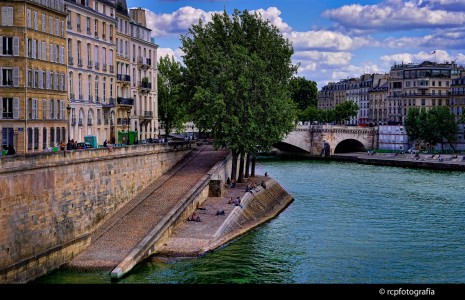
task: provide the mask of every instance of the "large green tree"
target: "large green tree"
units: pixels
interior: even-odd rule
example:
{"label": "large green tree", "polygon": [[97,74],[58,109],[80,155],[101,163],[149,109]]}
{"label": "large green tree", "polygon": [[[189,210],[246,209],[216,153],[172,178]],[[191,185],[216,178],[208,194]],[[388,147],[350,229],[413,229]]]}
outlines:
{"label": "large green tree", "polygon": [[212,21],[204,24],[201,20],[190,28],[187,34],[181,36],[182,47],[186,69],[187,90],[191,91],[190,113],[194,122],[198,128],[210,130],[215,148],[231,148],[233,156],[233,164],[240,157],[241,164],[238,176],[236,176],[236,166],[233,165],[231,177],[242,181],[245,154],[267,149],[280,140],[295,127],[296,112],[295,105],[290,97],[289,82],[297,68],[291,64],[292,46],[282,35],[276,27],[256,13],[236,10],[230,17],[226,12],[212,15]]}
{"label": "large green tree", "polygon": [[165,139],[174,128],[177,132],[185,128],[183,124],[187,121],[187,104],[185,100],[184,89],[185,91],[182,72],[182,68],[179,62],[175,61],[174,57],[170,57],[167,55],[159,59],[158,66],[158,75],[157,79],[158,87],[158,117],[165,132]]}
{"label": "large green tree", "polygon": [[433,148],[439,143],[441,143],[442,152],[444,150],[444,142],[448,142],[454,151],[455,153],[455,149],[453,145],[457,137],[458,127],[454,114],[446,107],[434,107],[428,110],[416,108],[410,108],[404,123],[408,137],[416,143],[424,143]]}
{"label": "large green tree", "polygon": [[298,111],[303,111],[310,107],[317,107],[317,97],[318,93],[317,84],[315,81],[308,80],[303,77],[293,77],[290,81],[290,85],[291,99],[296,103]]}

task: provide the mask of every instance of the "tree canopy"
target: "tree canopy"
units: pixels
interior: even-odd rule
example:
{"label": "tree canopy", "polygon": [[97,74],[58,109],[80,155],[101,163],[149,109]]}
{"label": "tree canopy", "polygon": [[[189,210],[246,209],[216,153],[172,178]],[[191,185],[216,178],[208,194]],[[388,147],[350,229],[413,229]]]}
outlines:
{"label": "tree canopy", "polygon": [[187,34],[181,36],[182,49],[185,54],[184,59],[187,88],[190,92],[190,113],[194,122],[198,128],[211,130],[214,148],[230,148],[235,156],[254,152],[260,149],[267,149],[280,140],[295,127],[296,112],[295,105],[290,96],[289,82],[297,68],[290,63],[293,48],[289,41],[283,38],[278,29],[256,13],[252,14],[246,10],[240,11],[236,9],[230,17],[226,12],[212,15],[212,21],[204,24],[201,20],[190,28]]}
{"label": "tree canopy", "polygon": [[416,143],[423,143],[427,144],[431,147],[435,147],[440,142],[443,150],[444,150],[443,143],[448,142],[455,152],[455,149],[452,143],[457,139],[458,125],[453,114],[448,107],[440,107],[434,107],[428,110],[416,108],[410,108],[404,123],[408,137]]}
{"label": "tree canopy", "polygon": [[337,105],[332,109],[320,110],[315,107],[311,106],[307,107],[300,115],[300,120],[314,122],[312,121],[316,121],[328,123],[333,122],[342,123],[348,120],[352,117],[357,115],[359,108],[357,104],[352,101],[346,101]]}
{"label": "tree canopy", "polygon": [[187,121],[187,112],[186,103],[184,100],[184,87],[181,66],[179,62],[175,61],[174,56],[170,58],[167,54],[165,57],[161,57],[158,63],[158,75],[157,79],[158,89],[158,117],[165,131],[165,137],[169,134],[173,128],[178,131],[184,128],[184,122]]}
{"label": "tree canopy", "polygon": [[308,80],[303,77],[293,77],[290,81],[290,91],[292,100],[296,103],[298,111],[303,111],[310,107],[317,107],[317,98],[318,92],[317,83],[314,81]]}

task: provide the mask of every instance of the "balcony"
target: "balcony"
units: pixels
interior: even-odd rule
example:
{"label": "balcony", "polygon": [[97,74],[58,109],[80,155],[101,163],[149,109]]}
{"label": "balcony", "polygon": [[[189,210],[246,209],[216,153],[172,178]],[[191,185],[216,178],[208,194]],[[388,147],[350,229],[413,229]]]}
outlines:
{"label": "balcony", "polygon": [[107,71],[107,64],[105,63],[102,64],[102,69],[103,71]]}
{"label": "balcony", "polygon": [[70,100],[75,100],[75,94],[74,93],[70,93]]}
{"label": "balcony", "polygon": [[101,98],[98,96],[94,97],[96,98],[96,103],[100,103]]}
{"label": "balcony", "polygon": [[81,94],[79,94],[79,100],[82,101],[83,99],[83,95]]}
{"label": "balcony", "polygon": [[71,126],[75,126],[76,124],[76,119],[72,119],[71,122]]}
{"label": "balcony", "polygon": [[78,122],[78,126],[83,126],[83,122],[82,118],[79,118]]}
{"label": "balcony", "polygon": [[129,98],[117,97],[117,105],[122,106],[133,106],[134,104],[134,100],[133,98]]}
{"label": "balcony", "polygon": [[139,83],[138,81],[138,87],[140,92],[150,92],[150,91],[152,87],[151,83],[149,82],[140,81]]}
{"label": "balcony", "polygon": [[128,118],[117,118],[117,125],[122,126],[127,126],[128,124]]}
{"label": "balcony", "polygon": [[101,119],[97,119],[97,125],[102,125],[102,123]]}
{"label": "balcony", "polygon": [[67,29],[70,29],[71,31],[72,27],[71,22],[67,22]]}
{"label": "balcony", "polygon": [[95,32],[94,35],[95,39],[99,39],[98,32]]}
{"label": "balcony", "polygon": [[105,40],[106,40],[106,34],[104,34],[106,33],[102,34],[102,39]]}
{"label": "balcony", "polygon": [[99,64],[99,62],[95,62],[94,66],[96,70],[99,70],[100,69]]}
{"label": "balcony", "polygon": [[87,125],[89,126],[93,126],[93,120],[92,119],[88,119],[87,121]]}
{"label": "balcony", "polygon": [[78,67],[83,67],[83,65],[82,58],[78,58]]}
{"label": "balcony", "polygon": [[92,69],[93,67],[93,65],[91,61],[88,61],[87,67],[88,69]]}
{"label": "balcony", "polygon": [[91,94],[89,97],[89,103],[93,103],[93,97]]}
{"label": "balcony", "polygon": [[90,28],[87,28],[87,34],[90,35],[91,35],[91,31]]}
{"label": "balcony", "polygon": [[117,74],[117,81],[128,82],[128,84],[131,80],[131,76],[129,75],[121,74]]}
{"label": "balcony", "polygon": [[81,25],[79,22],[77,25],[77,31],[80,32],[81,32]]}
{"label": "balcony", "polygon": [[151,66],[151,59],[149,58],[147,58],[139,56],[137,59],[137,64],[138,62],[139,67],[144,68],[150,68]]}
{"label": "balcony", "polygon": [[68,60],[68,65],[72,65],[70,66],[74,65],[74,62],[73,57],[70,57],[69,55]]}
{"label": "balcony", "polygon": [[109,68],[110,73],[114,73],[114,66],[112,65],[110,65]]}

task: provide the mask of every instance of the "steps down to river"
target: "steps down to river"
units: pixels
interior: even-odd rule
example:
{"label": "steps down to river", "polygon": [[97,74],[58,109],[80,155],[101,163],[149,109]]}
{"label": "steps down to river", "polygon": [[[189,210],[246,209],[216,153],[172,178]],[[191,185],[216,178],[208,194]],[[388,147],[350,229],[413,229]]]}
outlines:
{"label": "steps down to river", "polygon": [[[170,216],[180,200],[185,199],[186,194],[190,193],[207,174],[215,164],[224,160],[228,156],[228,151],[220,150],[215,150],[210,146],[201,146],[169,172],[157,180],[141,193],[135,197],[123,208],[98,229],[92,236],[91,245],[68,263],[67,267],[72,269],[85,270],[107,269],[112,270],[121,264],[132,259],[129,254],[151,245],[144,245],[145,242],[154,243],[153,237],[146,239],[155,231],[168,230],[171,222],[175,221]],[[137,264],[138,259],[134,259],[130,266]],[[162,236],[164,232],[158,232],[158,236]]]}
{"label": "steps down to river", "polygon": [[[226,193],[224,197],[210,197],[196,210],[196,215],[200,217],[201,222],[187,221],[175,232],[158,252],[155,258],[178,257],[187,257],[198,256],[215,249],[234,239],[240,237],[254,228],[276,216],[290,204],[293,200],[292,196],[285,191],[275,180],[269,177],[261,176],[248,178],[248,182],[255,182],[258,184],[265,180],[266,189],[260,186],[252,190],[252,192],[245,192],[246,183],[238,183],[235,188],[227,188]],[[228,204],[229,197],[236,198],[238,195],[241,199],[241,203],[242,207],[232,204]],[[225,215],[217,215],[217,212],[224,211]]]}

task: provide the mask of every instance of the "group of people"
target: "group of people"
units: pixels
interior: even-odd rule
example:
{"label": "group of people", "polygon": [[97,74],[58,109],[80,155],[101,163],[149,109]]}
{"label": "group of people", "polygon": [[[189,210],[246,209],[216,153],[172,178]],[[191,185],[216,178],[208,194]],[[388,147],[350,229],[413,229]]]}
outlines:
{"label": "group of people", "polygon": [[[254,182],[247,184],[246,188],[246,192],[253,192],[251,191],[257,187],[257,184]],[[266,189],[266,185],[265,181],[262,180],[261,184],[260,185],[265,189]]]}
{"label": "group of people", "polygon": [[241,206],[239,207],[243,208],[241,204],[241,200],[239,196],[237,196],[234,200],[233,197],[230,197],[229,202],[228,200],[228,204],[234,204],[236,206]]}

